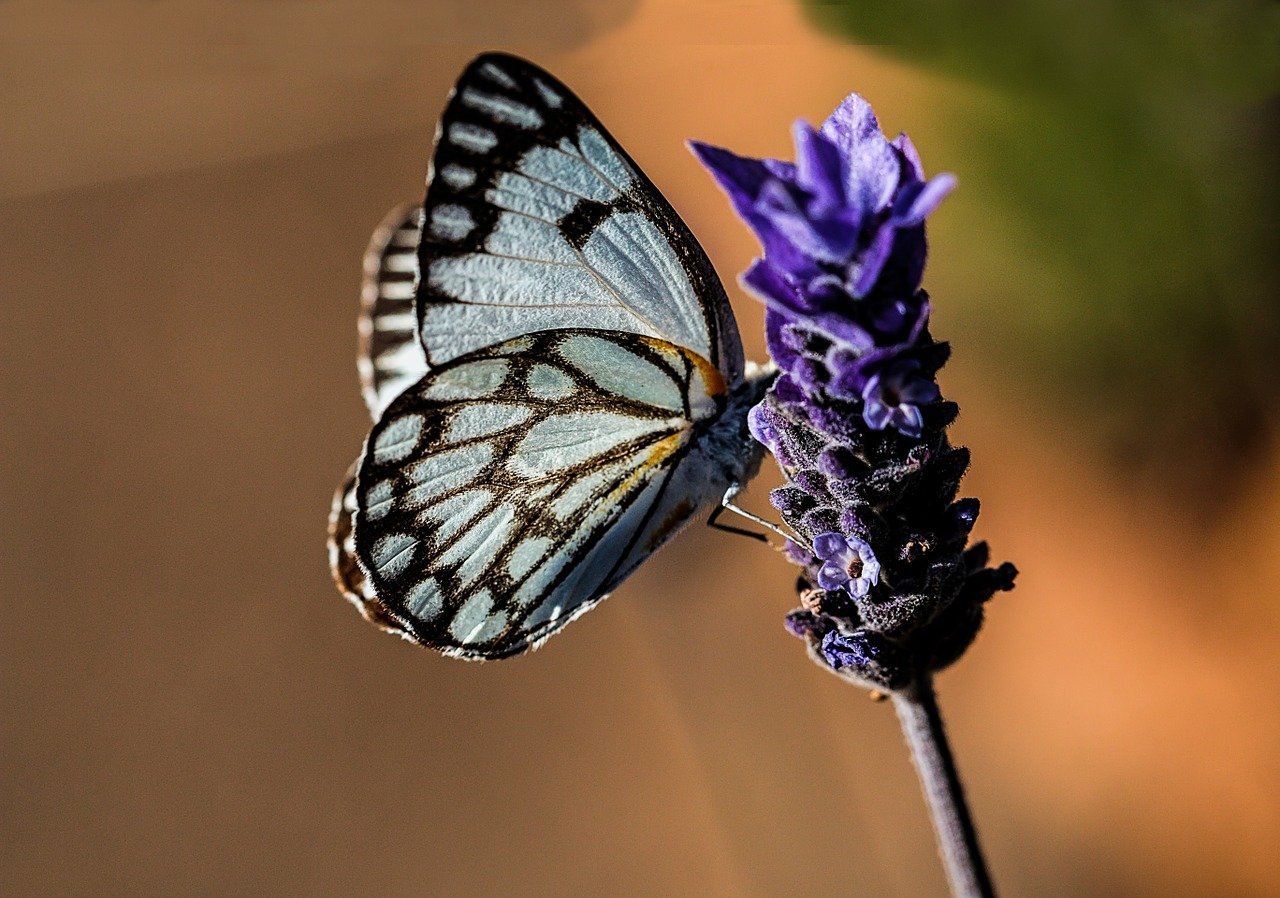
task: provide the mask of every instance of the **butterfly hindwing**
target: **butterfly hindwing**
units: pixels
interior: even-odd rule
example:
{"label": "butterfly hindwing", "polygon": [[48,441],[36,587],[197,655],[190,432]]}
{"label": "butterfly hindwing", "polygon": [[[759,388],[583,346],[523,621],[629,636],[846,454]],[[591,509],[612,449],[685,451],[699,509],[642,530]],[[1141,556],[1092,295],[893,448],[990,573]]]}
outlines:
{"label": "butterfly hindwing", "polygon": [[443,115],[424,210],[417,311],[422,345],[432,366],[482,347],[543,330],[583,326],[656,337],[691,350],[718,366],[730,386],[741,381],[743,365],[740,341],[724,290],[705,254],[674,210],[587,108],[558,80],[534,65],[504,54],[485,54],[466,68]]}
{"label": "butterfly hindwing", "polygon": [[533,646],[595,603],[691,513],[703,496],[670,496],[671,484],[690,490],[689,478],[676,476],[704,427],[724,408],[725,383],[717,370],[693,352],[654,338],[592,330],[558,330],[521,337],[471,353],[431,371],[392,402],[370,435],[358,473],[354,549],[378,603],[415,641],[464,657],[503,657]]}
{"label": "butterfly hindwing", "polygon": [[338,589],[366,620],[383,630],[402,633],[402,628],[380,603],[370,582],[356,560],[353,530],[354,514],[357,506],[356,485],[358,463],[351,466],[334,496],[330,513],[327,545],[331,574]]}

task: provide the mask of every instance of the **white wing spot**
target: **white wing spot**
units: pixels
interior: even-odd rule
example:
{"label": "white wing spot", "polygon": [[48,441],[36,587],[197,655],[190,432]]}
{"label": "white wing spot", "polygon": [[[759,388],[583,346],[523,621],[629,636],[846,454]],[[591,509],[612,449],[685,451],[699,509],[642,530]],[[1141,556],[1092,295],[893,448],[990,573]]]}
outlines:
{"label": "white wing spot", "polygon": [[440,238],[452,240],[461,240],[467,236],[475,226],[474,220],[469,210],[461,206],[450,204],[442,204],[434,209],[431,214],[430,229],[431,234]]}
{"label": "white wing spot", "polygon": [[415,286],[412,281],[383,281],[378,286],[379,296],[384,299],[391,300],[410,300],[414,298],[415,292]]}
{"label": "white wing spot", "polygon": [[396,534],[386,535],[377,541],[372,549],[372,560],[375,568],[384,576],[390,579],[395,579],[405,571],[412,560],[418,544],[416,539],[406,534]]}
{"label": "white wing spot", "polygon": [[494,187],[486,192],[486,199],[504,210],[517,212],[550,221],[557,221],[572,211],[578,201],[577,196],[517,172],[505,172],[498,178]]}
{"label": "white wing spot", "polygon": [[518,162],[518,172],[550,184],[574,195],[607,203],[618,197],[618,191],[600,173],[585,162],[570,142],[560,148],[536,146],[527,152]]}
{"label": "white wing spot", "polygon": [[554,598],[548,598],[526,618],[522,625],[523,629],[530,631],[539,628],[542,624],[553,622],[558,619],[563,611],[563,605],[556,602]]}
{"label": "white wing spot", "polygon": [[461,493],[445,502],[441,502],[418,515],[418,524],[425,529],[435,525],[433,536],[437,547],[440,547],[443,541],[451,539],[489,505],[493,498],[492,492],[482,489],[473,489]]}
{"label": "white wing spot", "polygon": [[407,608],[413,616],[420,620],[428,621],[436,617],[442,609],[443,599],[438,581],[433,577],[427,577],[416,584],[409,592],[406,597],[405,602]]}
{"label": "white wing spot", "polygon": [[513,506],[501,505],[473,525],[463,534],[436,560],[436,564],[444,567],[459,565],[458,576],[464,585],[473,580],[490,564],[494,556],[506,541],[515,520]]}
{"label": "white wing spot", "polygon": [[704,358],[710,358],[711,350],[701,302],[687,276],[676,252],[650,219],[639,213],[617,213],[604,220],[592,233],[583,250],[586,261],[606,285],[609,291],[646,327],[640,331],[662,337],[670,342],[693,350]]}
{"label": "white wing spot", "polygon": [[550,509],[553,515],[562,520],[566,518],[599,492],[606,484],[622,474],[620,466],[615,465],[603,469],[578,480],[566,489],[552,504]]}
{"label": "white wing spot", "polygon": [[[509,505],[501,505],[478,523],[462,540],[474,544],[474,537],[477,532],[483,537],[460,563],[456,576],[465,584],[476,581],[493,564],[494,558],[506,543],[513,529],[514,517],[514,508]],[[452,562],[458,559],[454,556]]]}
{"label": "white wing spot", "polygon": [[587,335],[572,335],[562,340],[558,348],[561,356],[591,378],[599,387],[623,397],[671,411],[681,412],[684,406],[682,392],[671,376],[651,362],[613,341]]}
{"label": "white wing spot", "polygon": [[539,399],[551,401],[567,398],[575,392],[576,385],[573,379],[557,368],[543,364],[537,364],[532,367],[527,374],[526,385],[531,395]]}
{"label": "white wing spot", "polygon": [[426,369],[421,348],[416,341],[408,340],[385,350],[376,357],[374,364],[379,371],[402,371],[419,373]]}
{"label": "white wing spot", "polygon": [[542,476],[582,462],[605,453],[626,442],[654,435],[663,431],[674,431],[687,428],[687,423],[679,419],[662,419],[635,417],[611,412],[566,412],[543,420],[534,425],[516,446],[506,465],[515,473],[522,476]]}
{"label": "white wing spot", "polygon": [[366,496],[366,506],[365,513],[366,519],[371,521],[380,519],[390,510],[394,501],[394,483],[388,479],[379,482],[369,490]]}
{"label": "white wing spot", "polygon": [[[538,314],[538,306],[563,315],[566,304],[600,306],[608,301],[590,274],[578,266],[539,264],[537,259],[505,257],[501,255],[463,254],[437,259],[431,263],[429,281],[431,288],[471,305],[491,307],[482,313],[487,321],[496,322],[512,308],[528,309],[527,315]],[[445,305],[442,312],[457,311]],[[529,322],[533,330],[544,329]]]}
{"label": "white wing spot", "polygon": [[[485,248],[488,252],[520,259],[570,265],[581,265],[580,259],[555,225],[504,210],[499,217],[496,229],[486,238]],[[538,277],[545,275],[545,265],[537,267]],[[431,264],[431,272],[434,277],[437,265]]]}
{"label": "white wing spot", "polygon": [[374,320],[374,330],[382,332],[389,332],[414,331],[416,327],[416,315],[412,312],[404,312],[402,313],[390,313],[378,316]]}
{"label": "white wing spot", "polygon": [[439,173],[444,182],[455,189],[461,190],[471,186],[476,180],[476,171],[465,167],[451,163],[444,166]]}
{"label": "white wing spot", "polygon": [[479,154],[487,153],[495,147],[498,141],[497,135],[492,131],[486,128],[466,122],[456,122],[449,126],[448,135],[449,140],[463,148]]}
{"label": "white wing spot", "polygon": [[430,400],[445,401],[467,400],[487,396],[498,390],[507,378],[509,363],[502,359],[482,359],[466,364],[460,365],[436,375],[423,393],[423,397]]}
{"label": "white wing spot", "polygon": [[543,124],[542,116],[535,110],[517,101],[507,97],[485,93],[468,88],[461,93],[460,98],[463,104],[489,114],[496,121],[515,125],[522,128],[535,129]]}
{"label": "white wing spot", "polygon": [[478,70],[484,75],[493,81],[509,89],[516,89],[518,86],[512,77],[495,64],[491,62],[487,62]]}
{"label": "white wing spot", "polygon": [[563,97],[538,77],[533,79],[535,87],[545,103],[550,107],[554,109],[558,108],[562,105]]}
{"label": "white wing spot", "polygon": [[391,422],[376,438],[373,449],[373,459],[378,465],[398,461],[410,455],[416,447],[420,438],[424,421],[422,415],[410,414],[398,418]]}
{"label": "white wing spot", "polygon": [[545,554],[552,542],[548,537],[531,537],[522,542],[511,552],[507,566],[508,574],[515,580],[519,580],[529,573]]}
{"label": "white wing spot", "polygon": [[450,625],[450,634],[462,644],[486,641],[499,632],[506,624],[507,616],[503,611],[493,612],[493,599],[488,589],[483,589],[475,594],[460,608]]}
{"label": "white wing spot", "polygon": [[448,442],[459,442],[486,436],[517,426],[528,420],[533,414],[533,409],[523,405],[496,403],[477,403],[466,403],[459,407],[452,413],[448,430],[443,438]]}
{"label": "white wing spot", "polygon": [[417,273],[416,245],[414,249],[391,253],[385,256],[381,263],[384,271],[397,273]]}
{"label": "white wing spot", "polygon": [[417,485],[406,493],[405,498],[416,506],[424,505],[444,493],[469,483],[480,469],[491,461],[494,453],[491,444],[481,443],[435,454],[407,468],[408,477]]}
{"label": "white wing spot", "polygon": [[483,589],[473,595],[456,613],[450,625],[450,633],[461,642],[467,642],[474,638],[477,632],[483,625],[493,606],[493,599],[489,589]]}

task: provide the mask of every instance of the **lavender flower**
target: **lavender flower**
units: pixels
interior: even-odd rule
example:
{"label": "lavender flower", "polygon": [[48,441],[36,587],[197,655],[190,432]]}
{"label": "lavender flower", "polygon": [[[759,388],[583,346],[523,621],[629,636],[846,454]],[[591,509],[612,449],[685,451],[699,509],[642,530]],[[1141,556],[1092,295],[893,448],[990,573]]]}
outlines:
{"label": "lavender flower", "polygon": [[818,585],[825,590],[845,589],[854,597],[865,597],[879,579],[880,565],[868,543],[857,537],[852,537],[838,532],[822,533],[814,539],[813,548],[817,559],[823,563],[818,572]]}
{"label": "lavender flower", "polygon": [[929,334],[930,302],[920,286],[926,255],[924,221],[956,183],[950,174],[926,179],[917,153],[905,135],[886,140],[868,103],[852,94],[818,130],[801,121],[795,127],[796,162],[750,158],[701,143],[690,144],[759,239],[764,252],[743,275],[743,285],[766,304],[766,344],[782,373],[748,419],[753,436],[771,450],[789,483],[771,493],[771,501],[799,538],[787,552],[803,569],[801,607],[787,616],[788,630],[806,641],[815,659],[853,681],[878,689],[897,691],[957,659],[977,635],[985,603],[996,591],[1011,589],[1016,570],[1010,563],[988,568],[986,544],[965,545],[979,509],[976,499],[954,500],[969,458],[967,450],[950,446],[945,431],[959,409],[942,398],[935,379],[950,351]]}
{"label": "lavender flower", "polygon": [[921,372],[921,365],[917,359],[905,358],[894,362],[883,371],[872,374],[867,378],[861,392],[863,403],[863,421],[872,429],[880,431],[891,425],[905,436],[916,438],[922,437],[923,419],[921,406],[938,399],[941,395],[936,383]]}

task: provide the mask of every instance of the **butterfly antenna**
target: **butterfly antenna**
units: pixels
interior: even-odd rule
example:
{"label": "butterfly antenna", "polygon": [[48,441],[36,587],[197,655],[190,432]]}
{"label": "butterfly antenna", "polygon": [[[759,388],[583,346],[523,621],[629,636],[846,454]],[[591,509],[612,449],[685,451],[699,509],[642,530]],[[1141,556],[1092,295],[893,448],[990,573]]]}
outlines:
{"label": "butterfly antenna", "polygon": [[732,500],[743,489],[740,483],[732,483],[722,497],[720,505],[714,510],[708,520],[708,527],[752,538],[769,544],[769,539],[765,534],[717,522],[723,511],[728,510],[779,535],[785,540],[796,541],[796,538],[772,523],[734,504]]}

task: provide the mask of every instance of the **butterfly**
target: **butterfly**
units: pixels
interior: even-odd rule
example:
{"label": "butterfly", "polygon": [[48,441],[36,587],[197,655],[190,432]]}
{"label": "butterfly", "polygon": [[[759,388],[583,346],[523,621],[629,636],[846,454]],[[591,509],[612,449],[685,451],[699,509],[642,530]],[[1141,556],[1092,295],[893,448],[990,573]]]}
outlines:
{"label": "butterfly", "polygon": [[702,508],[724,504],[758,468],[763,450],[747,432],[747,413],[770,385],[772,370],[747,365],[727,296],[705,253],[667,201],[580,100],[548,72],[514,56],[492,53],[479,56],[462,73],[441,117],[423,206],[395,209],[375,233],[364,261],[359,366],[363,394],[375,423],[335,499],[330,520],[330,563],[337,586],[372,623],[412,641],[464,659],[503,658],[535,647],[600,601]]}

